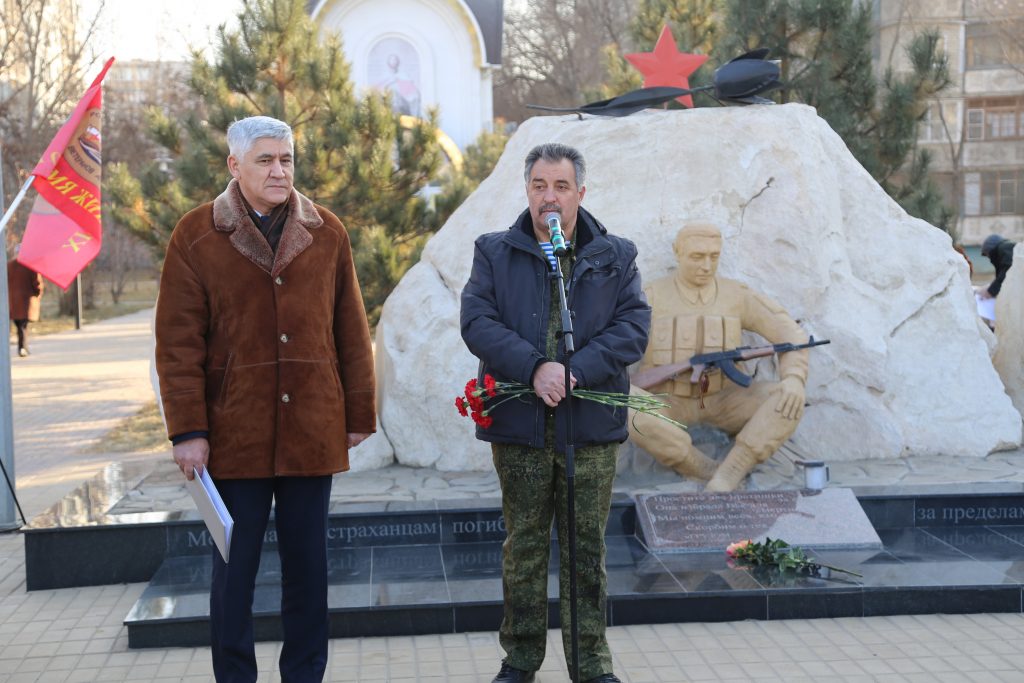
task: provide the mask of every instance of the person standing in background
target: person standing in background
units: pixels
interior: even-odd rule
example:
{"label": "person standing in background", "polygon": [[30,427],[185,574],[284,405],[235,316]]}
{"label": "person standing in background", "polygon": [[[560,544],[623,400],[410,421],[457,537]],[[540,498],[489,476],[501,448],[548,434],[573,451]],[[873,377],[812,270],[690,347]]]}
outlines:
{"label": "person standing in background", "polygon": [[1003,282],[1008,271],[1012,265],[1015,243],[997,234],[991,234],[983,242],[981,253],[989,259],[995,270],[995,279],[986,287],[978,291],[978,297],[982,299],[997,298]]}
{"label": "person standing in background", "polygon": [[44,282],[42,276],[19,262],[14,258],[7,263],[7,270],[9,309],[10,319],[14,322],[17,332],[18,356],[25,357],[29,356],[28,341],[28,324],[39,320],[41,307],[41,298],[44,287]]}

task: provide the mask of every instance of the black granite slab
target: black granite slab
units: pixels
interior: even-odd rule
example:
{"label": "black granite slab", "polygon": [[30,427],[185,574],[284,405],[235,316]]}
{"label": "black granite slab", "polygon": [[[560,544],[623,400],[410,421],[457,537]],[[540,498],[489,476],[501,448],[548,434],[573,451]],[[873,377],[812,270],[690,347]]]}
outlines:
{"label": "black granite slab", "polygon": [[[1019,559],[1024,547],[1020,542],[1020,527],[989,527],[969,526],[967,527],[933,527],[927,529],[927,533],[971,558],[982,560],[1002,560],[1013,561]],[[1010,533],[1001,533],[1002,528],[1008,529]]]}
{"label": "black granite slab", "polygon": [[498,631],[503,617],[503,605],[500,601],[488,604],[479,604],[473,603],[456,605],[454,611],[454,632]]}
{"label": "black granite slab", "polygon": [[611,616],[608,625],[617,626],[639,624],[740,621],[750,619],[767,620],[767,598],[763,592],[750,592],[727,597],[713,593],[706,594],[656,595],[635,596],[631,599],[621,599],[609,600]]}
{"label": "black granite slab", "polygon": [[441,546],[442,559],[449,582],[454,584],[458,582],[497,578],[501,578],[502,546],[502,541],[489,542],[446,544]]}
{"label": "black granite slab", "polygon": [[921,527],[974,526],[999,525],[1017,525],[1024,524],[1024,495],[1017,493],[994,494],[983,496],[960,495],[951,494],[939,497],[918,497],[915,503],[915,525]]}
{"label": "black granite slab", "polygon": [[799,618],[803,619],[824,618],[858,617],[863,615],[863,591],[858,587],[849,587],[831,589],[823,588],[818,590],[806,585],[802,590],[785,590],[768,592],[768,619],[788,619]]}
{"label": "black granite slab", "polygon": [[[721,551],[655,556],[637,536],[636,511],[629,496],[616,493],[607,529],[608,623],[618,624],[932,613],[1021,612],[1024,587],[1024,487],[1016,486],[923,487],[894,490],[857,489],[858,500],[883,541],[881,550],[812,550],[818,561],[855,571],[859,577],[824,570],[820,576],[798,576],[731,565]],[[331,636],[344,637],[496,630],[502,618],[501,562],[504,527],[499,500],[475,501],[333,504],[328,542]],[[207,644],[211,543],[196,512],[145,512],[135,502],[141,490],[163,484],[136,466],[115,464],[36,519],[24,531],[28,590],[152,580],[126,620],[132,648]],[[254,602],[257,639],[279,639],[280,569],[276,554],[276,532],[270,524]],[[553,540],[547,577],[550,626],[558,625],[558,544]]]}
{"label": "black granite slab", "polygon": [[147,581],[152,576],[166,556],[166,531],[161,528],[155,533],[151,527],[126,526],[115,529],[104,527],[87,527],[71,533],[56,532],[32,534],[26,532],[25,541],[26,590],[38,590]]}
{"label": "black granite slab", "polygon": [[[1021,612],[1024,580],[1024,527],[881,529],[885,549],[814,551],[817,561],[859,573],[861,577],[826,569],[816,576],[780,572],[773,569],[733,566],[722,552],[659,556],[650,553],[639,538],[623,535],[607,537],[608,618],[611,625],[705,621],[759,620],[932,613]],[[501,542],[486,542],[333,548],[329,551],[331,636],[344,637],[496,630],[502,619]],[[131,647],[199,645],[207,642],[209,554],[167,559],[126,621]],[[260,638],[278,639],[279,568],[274,550],[264,555],[254,604]],[[558,627],[558,545],[552,541],[548,574],[549,626]]]}
{"label": "black granite slab", "polygon": [[880,530],[879,534],[883,541],[885,549],[900,561],[911,563],[936,562],[968,559],[967,555],[923,529],[910,528]]}
{"label": "black granite slab", "polygon": [[[146,464],[120,464],[115,462],[35,519],[24,529],[28,590],[36,590],[144,581],[150,578],[166,558],[187,555],[204,556],[212,552],[213,542],[196,510],[165,512],[137,512],[138,505],[131,504],[145,489],[180,486],[180,481],[163,481],[180,476],[177,471]],[[381,503],[331,504],[327,541],[330,548],[372,547],[485,542],[502,542],[506,533],[499,499],[466,501],[404,501]],[[608,534],[634,534],[635,510],[630,496],[615,494],[608,524]],[[272,518],[264,538],[265,549],[277,548],[276,530]]]}
{"label": "black granite slab", "polygon": [[880,589],[865,591],[863,616],[884,616],[918,614],[1021,613],[1021,591],[1019,586],[1007,587],[983,586],[967,587],[952,585],[939,588],[926,588]]}
{"label": "black granite slab", "polygon": [[858,500],[869,520],[876,530],[880,532],[885,529],[898,528],[913,526],[914,516],[914,498],[890,498],[886,497],[872,498],[859,497]]}
{"label": "black granite slab", "polygon": [[853,489],[863,509],[877,530],[885,528],[948,526],[1014,526],[1024,524],[1024,491],[1019,483],[985,484],[903,487],[864,487]]}

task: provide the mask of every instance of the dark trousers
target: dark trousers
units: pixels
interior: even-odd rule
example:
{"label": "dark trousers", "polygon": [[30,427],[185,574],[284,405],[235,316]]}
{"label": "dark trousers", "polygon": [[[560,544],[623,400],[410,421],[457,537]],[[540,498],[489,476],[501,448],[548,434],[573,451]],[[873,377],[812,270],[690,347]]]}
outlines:
{"label": "dark trousers", "polygon": [[30,320],[25,319],[19,319],[13,321],[15,325],[17,333],[17,341],[19,350],[27,348],[27,328]]}
{"label": "dark trousers", "polygon": [[230,550],[229,563],[225,563],[215,547],[210,604],[213,669],[217,683],[255,683],[257,677],[252,610],[255,580],[272,500],[274,504],[276,533],[282,578],[281,610],[284,638],[279,664],[282,683],[321,683],[326,669],[328,644],[326,529],[332,476],[314,477],[282,477],[246,480],[217,480],[216,485],[234,521]]}

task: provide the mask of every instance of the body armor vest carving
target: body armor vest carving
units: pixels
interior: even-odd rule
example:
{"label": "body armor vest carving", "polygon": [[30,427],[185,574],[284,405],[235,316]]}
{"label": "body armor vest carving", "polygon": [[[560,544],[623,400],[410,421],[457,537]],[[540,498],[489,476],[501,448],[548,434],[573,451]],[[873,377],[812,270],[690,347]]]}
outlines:
{"label": "body armor vest carving", "polygon": [[[644,363],[645,367],[665,365],[689,361],[694,355],[720,351],[741,345],[742,324],[738,317],[709,315],[698,316],[690,315],[679,316],[655,318],[652,322],[648,348]],[[690,373],[684,373],[675,379],[650,389],[652,393],[668,393],[682,397],[697,397],[700,393],[699,383],[692,383]],[[716,369],[708,374],[707,395],[722,390],[723,374]]]}

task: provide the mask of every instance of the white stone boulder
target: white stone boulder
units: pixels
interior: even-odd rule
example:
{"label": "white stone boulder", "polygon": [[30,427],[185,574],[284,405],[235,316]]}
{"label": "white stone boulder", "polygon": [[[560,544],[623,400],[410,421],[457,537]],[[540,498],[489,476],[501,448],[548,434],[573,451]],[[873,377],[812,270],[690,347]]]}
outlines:
{"label": "white stone boulder", "polygon": [[373,470],[388,466],[395,461],[393,448],[382,428],[378,419],[376,432],[353,449],[349,449],[349,460],[350,472]]}
{"label": "white stone boulder", "polygon": [[510,140],[494,171],[426,246],[421,261],[406,275],[386,302],[376,336],[381,425],[399,463],[449,470],[489,469],[490,447],[473,439],[473,424],[457,414],[452,401],[478,367],[459,335],[459,294],[470,273],[474,238],[483,232],[504,230],[526,206],[522,160],[533,145],[549,141],[567,142],[584,152],[589,170],[584,205],[615,232],[636,242],[644,280],[658,278],[676,267],[671,245],[679,227],[691,220],[713,221],[722,227],[725,240],[719,273],[745,282],[779,301],[814,337],[831,339],[832,344],[812,350],[807,411],[793,441],[800,452],[831,460],[937,455],[980,456],[1021,443],[1021,419],[1003,388],[978,329],[966,264],[943,232],[906,214],[855,160],[837,134],[809,106],[793,105],[644,112],[624,118],[533,117]]}
{"label": "white stone boulder", "polygon": [[1024,242],[1015,246],[1013,254],[1013,263],[1005,278],[996,301],[996,330],[997,345],[993,358],[993,362],[1017,410],[1024,415]]}

